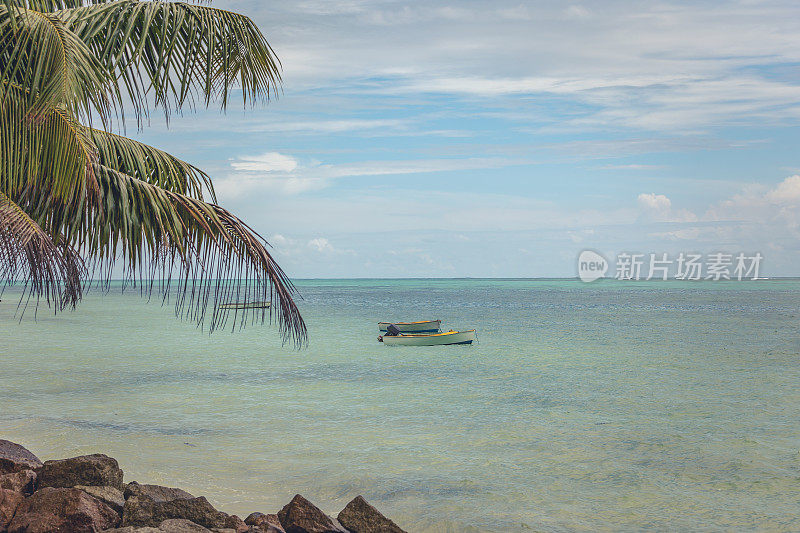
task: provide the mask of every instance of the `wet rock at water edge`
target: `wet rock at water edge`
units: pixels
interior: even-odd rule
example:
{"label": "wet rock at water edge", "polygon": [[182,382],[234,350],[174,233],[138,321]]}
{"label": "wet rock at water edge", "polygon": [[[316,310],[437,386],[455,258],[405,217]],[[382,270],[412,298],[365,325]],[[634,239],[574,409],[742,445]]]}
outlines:
{"label": "wet rock at water edge", "polygon": [[204,497],[194,498],[183,498],[166,501],[157,501],[145,495],[138,496],[132,495],[126,500],[123,509],[123,526],[157,526],[165,520],[175,518],[189,520],[207,528],[223,528],[228,527],[228,515],[216,510]]}
{"label": "wet rock at water edge", "polygon": [[0,488],[0,531],[5,531],[14,516],[17,509],[24,499],[24,495],[22,493]]}
{"label": "wet rock at water edge", "polygon": [[236,533],[244,533],[250,530],[249,526],[240,518],[236,515],[228,515],[225,524],[224,529],[232,529]]}
{"label": "wet rock at water edge", "polygon": [[117,513],[121,515],[125,500],[123,494],[123,492],[116,488],[109,486],[89,486],[77,485],[74,487],[82,490],[97,499],[103,502],[116,511]]}
{"label": "wet rock at water edge", "polygon": [[286,533],[280,522],[277,514],[266,514],[258,512],[253,512],[245,520],[245,524],[259,528],[260,531],[264,533]]}
{"label": "wet rock at water edge", "polygon": [[39,490],[20,504],[8,528],[10,533],[44,533],[61,532],[90,533],[115,527],[119,524],[120,517],[113,509],[79,489],[46,487]]}
{"label": "wet rock at water edge", "polygon": [[370,504],[360,495],[355,498],[341,511],[337,517],[338,521],[347,529],[353,533],[407,533],[380,512]]}
{"label": "wet rock at water edge", "polygon": [[116,527],[113,529],[103,529],[104,533],[162,533],[162,530],[155,527],[140,527],[126,526],[124,527]]}
{"label": "wet rock at water edge", "polygon": [[302,496],[298,494],[278,513],[279,520],[286,533],[349,533],[338,522],[331,518],[318,508]]}
{"label": "wet rock at water edge", "polygon": [[161,531],[168,533],[210,533],[210,530],[189,520],[183,519],[169,519],[162,521],[158,528]]}
{"label": "wet rock at water edge", "polygon": [[110,486],[122,491],[123,473],[116,460],[103,454],[94,454],[64,459],[46,461],[39,471],[38,478],[38,485],[41,489],[45,487],[68,488],[78,485],[91,486]]}
{"label": "wet rock at water edge", "polygon": [[15,472],[27,469],[30,470],[35,470],[42,466],[42,462],[31,452],[21,445],[7,440],[0,439],[0,474]]}
{"label": "wet rock at water edge", "polygon": [[37,477],[36,473],[32,470],[25,469],[17,472],[13,472],[5,474],[0,474],[0,488],[22,493],[28,495],[34,491]]}
{"label": "wet rock at water edge", "polygon": [[148,497],[156,502],[163,502],[178,499],[193,499],[195,496],[181,489],[149,484],[140,484],[135,481],[133,481],[125,486],[124,497],[126,500],[132,496],[144,496]]}

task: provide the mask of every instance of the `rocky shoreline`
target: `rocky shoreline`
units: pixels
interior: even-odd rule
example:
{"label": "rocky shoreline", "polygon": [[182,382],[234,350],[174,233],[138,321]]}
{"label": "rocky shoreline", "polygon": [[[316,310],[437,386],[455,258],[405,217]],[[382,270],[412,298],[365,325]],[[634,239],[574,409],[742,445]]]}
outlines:
{"label": "rocky shoreline", "polygon": [[119,533],[406,533],[358,495],[333,519],[299,494],[275,514],[253,512],[245,519],[216,510],[204,497],[197,497],[181,489],[123,481],[123,472],[115,459],[102,454],[96,454],[43,462],[25,447],[0,438],[0,533],[77,533],[105,531]]}

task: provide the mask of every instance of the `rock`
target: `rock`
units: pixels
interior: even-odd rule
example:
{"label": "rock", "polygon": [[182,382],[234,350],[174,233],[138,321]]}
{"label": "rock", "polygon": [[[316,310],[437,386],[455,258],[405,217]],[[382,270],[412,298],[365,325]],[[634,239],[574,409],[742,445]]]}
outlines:
{"label": "rock", "polygon": [[31,452],[22,446],[7,440],[0,439],[0,474],[15,472],[26,469],[35,470],[42,466],[42,462]]}
{"label": "rock", "polygon": [[132,496],[146,496],[157,502],[163,502],[178,499],[193,499],[193,495],[179,488],[173,488],[156,485],[141,484],[134,481],[126,485],[124,492],[125,500]]}
{"label": "rock", "polygon": [[16,511],[24,498],[23,493],[0,488],[0,531],[5,531],[14,516]]}
{"label": "rock", "polygon": [[224,528],[234,530],[234,533],[243,533],[247,532],[250,528],[241,518],[236,515],[230,515],[226,517],[226,522]]}
{"label": "rock", "polygon": [[74,487],[82,490],[97,499],[105,503],[119,514],[121,515],[125,501],[123,492],[111,486],[91,486],[77,485]]}
{"label": "rock", "polygon": [[0,488],[22,493],[29,496],[35,489],[35,485],[37,477],[36,473],[32,470],[25,469],[15,472],[4,474],[0,474]]}
{"label": "rock", "polygon": [[282,526],[278,517],[276,514],[265,514],[257,512],[254,512],[245,519],[245,524],[257,527],[264,533],[286,533]]}
{"label": "rock", "polygon": [[286,533],[347,533],[347,530],[302,496],[298,494],[278,513],[279,520]]}
{"label": "rock", "polygon": [[345,528],[353,533],[406,533],[392,521],[384,516],[374,507],[368,503],[363,497],[359,495],[355,498],[338,514],[337,519]]}
{"label": "rock", "polygon": [[116,527],[120,519],[118,514],[108,506],[79,489],[46,487],[38,490],[31,496],[23,500],[8,528],[10,533],[44,533],[61,532],[88,533]]}
{"label": "rock", "polygon": [[254,512],[249,515],[244,520],[247,525],[260,526],[268,521],[268,515],[258,512]]}
{"label": "rock", "polygon": [[210,530],[189,520],[183,519],[168,519],[161,522],[157,530],[169,533],[209,533]]}
{"label": "rock", "polygon": [[38,477],[39,488],[49,487],[62,488],[70,488],[77,485],[88,486],[111,486],[121,491],[122,485],[123,473],[116,460],[103,454],[95,454],[64,459],[46,461],[39,472]]}
{"label": "rock", "polygon": [[124,527],[119,527],[112,529],[104,529],[102,533],[165,533],[156,527],[140,527],[126,526]]}
{"label": "rock", "polygon": [[204,497],[194,498],[183,498],[166,501],[157,501],[145,495],[138,496],[133,495],[126,500],[123,509],[123,525],[142,526],[156,526],[165,520],[173,518],[186,519],[208,528],[222,528],[227,527],[229,516],[215,509]]}
{"label": "rock", "polygon": [[[214,533],[236,533],[236,530],[232,528],[213,528],[209,531],[211,531]],[[248,530],[246,531],[249,531],[249,527]]]}

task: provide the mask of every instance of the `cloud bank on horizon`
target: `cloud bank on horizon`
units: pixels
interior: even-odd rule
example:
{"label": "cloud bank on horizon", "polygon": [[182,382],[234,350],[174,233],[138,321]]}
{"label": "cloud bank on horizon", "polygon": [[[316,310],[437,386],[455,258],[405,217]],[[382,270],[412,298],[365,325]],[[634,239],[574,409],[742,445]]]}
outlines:
{"label": "cloud bank on horizon", "polygon": [[468,276],[574,276],[576,257],[586,247],[607,253],[762,252],[764,275],[800,275],[800,6],[790,1],[587,3],[496,1],[431,2],[382,0],[272,2],[217,0],[215,6],[249,14],[261,27],[284,65],[284,93],[264,109],[204,111],[172,120],[169,129],[156,121],[140,136],[210,171],[221,201],[272,242],[281,265],[294,277]]}

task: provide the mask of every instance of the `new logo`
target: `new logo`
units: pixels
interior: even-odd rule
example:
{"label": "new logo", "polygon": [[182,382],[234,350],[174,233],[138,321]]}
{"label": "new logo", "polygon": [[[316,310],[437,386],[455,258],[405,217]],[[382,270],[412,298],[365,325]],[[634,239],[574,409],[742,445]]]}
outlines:
{"label": "new logo", "polygon": [[604,276],[608,269],[608,262],[602,255],[590,250],[583,250],[578,257],[578,274],[580,279],[585,282],[589,282],[594,281]]}

